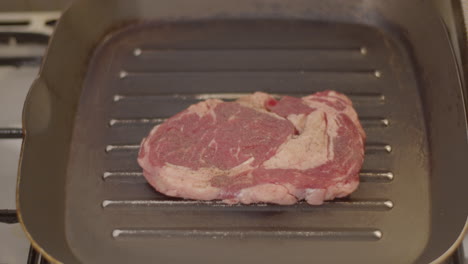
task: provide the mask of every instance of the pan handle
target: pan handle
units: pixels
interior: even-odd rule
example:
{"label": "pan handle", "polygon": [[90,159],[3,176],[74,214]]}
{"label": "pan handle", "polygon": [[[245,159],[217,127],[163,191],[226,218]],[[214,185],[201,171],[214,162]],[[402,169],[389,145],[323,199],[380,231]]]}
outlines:
{"label": "pan handle", "polygon": [[49,126],[50,121],[52,112],[51,107],[51,92],[48,88],[43,78],[39,76],[33,83],[27,95],[23,109],[22,118],[23,133],[25,138],[26,138],[28,134],[41,133],[45,131]]}

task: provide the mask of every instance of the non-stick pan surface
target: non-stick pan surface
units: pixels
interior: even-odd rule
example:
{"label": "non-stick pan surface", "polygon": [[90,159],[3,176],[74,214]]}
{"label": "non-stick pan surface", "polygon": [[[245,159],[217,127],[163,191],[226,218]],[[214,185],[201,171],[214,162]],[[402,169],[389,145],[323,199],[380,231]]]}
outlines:
{"label": "non-stick pan surface", "polygon": [[[340,263],[426,263],[441,257],[455,245],[466,224],[467,148],[465,110],[459,72],[447,34],[436,10],[425,1],[299,1],[262,0],[222,1],[79,1],[66,12],[58,25],[39,77],[31,89],[24,110],[25,138],[21,163],[18,196],[20,218],[35,246],[52,259],[69,263]],[[291,206],[265,205],[225,205],[215,201],[193,201],[170,198],[156,192],[145,183],[136,160],[139,142],[152,127],[192,104],[208,98],[234,99],[246,93],[261,91],[282,95],[300,96],[327,89],[343,92],[353,100],[367,134],[366,156],[359,189],[347,198],[329,202],[322,206],[312,206],[302,203]]]}

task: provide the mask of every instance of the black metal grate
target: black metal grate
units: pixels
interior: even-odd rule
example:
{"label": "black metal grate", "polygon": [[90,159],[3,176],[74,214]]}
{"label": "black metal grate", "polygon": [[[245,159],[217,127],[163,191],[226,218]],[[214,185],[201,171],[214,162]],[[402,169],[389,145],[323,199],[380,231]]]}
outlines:
{"label": "black metal grate", "polygon": [[49,262],[44,258],[43,258],[41,254],[35,250],[33,246],[32,247],[31,245],[29,250],[27,264],[47,264],[51,263]]}
{"label": "black metal grate", "polygon": [[15,138],[22,138],[22,129],[20,128],[0,128],[0,138],[8,139]]}
{"label": "black metal grate", "polygon": [[18,219],[17,217],[16,210],[2,209],[0,209],[0,222],[2,223],[11,224],[18,223]]}

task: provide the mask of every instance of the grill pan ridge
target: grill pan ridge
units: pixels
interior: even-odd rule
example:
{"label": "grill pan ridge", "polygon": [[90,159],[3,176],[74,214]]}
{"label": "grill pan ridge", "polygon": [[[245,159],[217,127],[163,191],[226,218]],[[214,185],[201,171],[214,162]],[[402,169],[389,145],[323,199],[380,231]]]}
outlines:
{"label": "grill pan ridge", "polygon": [[[270,0],[240,1],[235,5],[224,2],[205,0],[200,7],[189,1],[117,1],[78,1],[67,11],[59,22],[39,77],[28,96],[24,112],[25,138],[21,160],[18,199],[20,218],[34,245],[51,259],[68,263],[145,263],[157,260],[166,263],[211,262],[234,263],[243,262],[334,263],[341,261],[356,263],[426,263],[437,258],[450,248],[464,228],[467,213],[462,201],[467,199],[460,186],[468,180],[461,178],[466,167],[460,160],[468,154],[463,103],[454,59],[442,25],[433,6],[415,1],[328,1],[288,1]],[[168,197],[154,191],[145,181],[136,160],[140,141],[152,127],[194,103],[210,98],[233,100],[245,94],[260,90],[277,95],[303,96],[327,88],[347,94],[352,100],[367,134],[366,155],[359,189],[347,198],[327,202],[322,206],[310,206],[303,202],[290,206],[264,204],[242,205],[226,205],[216,201],[194,201]],[[417,19],[397,11],[402,8],[419,11]],[[39,207],[50,214],[32,220]],[[435,34],[441,37],[424,46],[424,40]],[[450,159],[440,157],[454,152],[460,156]],[[437,93],[441,86],[447,90],[443,94]],[[85,12],[90,20],[80,20]],[[431,28],[431,32],[421,30],[422,26]],[[63,64],[64,56],[68,58],[66,68]]]}

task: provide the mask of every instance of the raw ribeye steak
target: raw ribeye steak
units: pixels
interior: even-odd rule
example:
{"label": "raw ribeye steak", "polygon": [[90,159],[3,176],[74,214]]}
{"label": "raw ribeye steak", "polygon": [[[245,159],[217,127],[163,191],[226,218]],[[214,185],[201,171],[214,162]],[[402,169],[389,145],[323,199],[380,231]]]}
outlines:
{"label": "raw ribeye steak", "polygon": [[138,161],[148,182],[158,191],[170,196],[202,200],[220,199],[227,203],[242,203],[247,204],[261,202],[281,204],[293,204],[304,198],[309,204],[318,205],[324,201],[346,196],[355,190],[359,183],[359,172],[363,163],[365,135],[351,102],[345,95],[332,91],[324,91],[300,98],[285,96],[278,100],[266,93],[258,92],[241,98],[234,102],[225,102],[215,99],[210,99],[193,105],[152,129],[149,135],[142,141]]}

